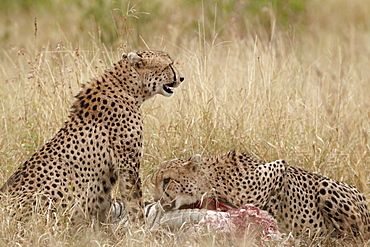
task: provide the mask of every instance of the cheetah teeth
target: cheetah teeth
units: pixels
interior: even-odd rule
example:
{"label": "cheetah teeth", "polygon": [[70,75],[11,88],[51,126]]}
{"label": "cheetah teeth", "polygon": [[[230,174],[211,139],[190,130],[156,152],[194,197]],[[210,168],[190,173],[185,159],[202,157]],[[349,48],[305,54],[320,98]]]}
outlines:
{"label": "cheetah teeth", "polygon": [[163,85],[163,89],[166,93],[171,94],[175,93],[173,91],[169,86],[175,84],[173,83],[172,83],[168,85]]}

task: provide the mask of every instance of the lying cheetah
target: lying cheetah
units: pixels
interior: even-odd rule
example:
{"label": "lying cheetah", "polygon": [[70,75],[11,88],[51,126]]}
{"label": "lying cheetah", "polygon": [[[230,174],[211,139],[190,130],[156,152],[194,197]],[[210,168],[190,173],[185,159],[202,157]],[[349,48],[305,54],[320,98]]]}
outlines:
{"label": "lying cheetah", "polygon": [[370,226],[370,216],[365,197],[355,188],[349,185],[287,165],[283,160],[267,163],[240,152],[232,151],[215,156],[202,158],[198,154],[188,160],[182,159],[173,160],[161,167],[153,176],[152,181],[155,186],[154,200],[160,200],[166,209],[178,209],[206,198],[218,199],[235,207],[239,207],[245,204],[250,203],[262,209],[267,210],[277,219],[281,231],[298,235],[307,234],[312,237],[327,234],[338,237],[347,234],[361,235],[365,238],[369,238]]}
{"label": "lying cheetah", "polygon": [[44,206],[53,207],[58,204],[62,210],[71,209],[72,219],[82,219],[87,220],[96,219],[102,222],[107,221],[112,201],[111,194],[114,187],[118,184],[121,200],[125,202],[131,219],[142,218],[142,194],[139,173],[142,156],[142,122],[139,109],[143,102],[157,94],[168,97],[173,95],[173,88],[178,87],[184,79],[175,68],[172,60],[167,53],[156,51],[141,51],[125,55],[111,68],[102,75],[83,86],[78,95],[68,119],[54,138],[43,146],[15,171],[1,189],[4,197],[10,198],[11,202],[24,209],[24,215],[29,214],[30,208],[40,203]]}

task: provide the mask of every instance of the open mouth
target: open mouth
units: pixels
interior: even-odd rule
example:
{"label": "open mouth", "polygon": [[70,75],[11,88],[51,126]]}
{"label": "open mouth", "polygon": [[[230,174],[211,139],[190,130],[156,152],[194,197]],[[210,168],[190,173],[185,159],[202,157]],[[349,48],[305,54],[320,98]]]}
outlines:
{"label": "open mouth", "polygon": [[231,210],[236,209],[236,208],[225,202],[220,201],[213,199],[205,199],[201,201],[197,201],[196,203],[185,205],[181,205],[183,206],[179,207],[179,210],[184,209],[202,209],[213,210],[221,212],[226,212],[229,210]]}
{"label": "open mouth", "polygon": [[166,93],[171,94],[173,94],[173,87],[177,86],[176,85],[176,82],[171,83],[166,85],[163,85],[163,89]]}

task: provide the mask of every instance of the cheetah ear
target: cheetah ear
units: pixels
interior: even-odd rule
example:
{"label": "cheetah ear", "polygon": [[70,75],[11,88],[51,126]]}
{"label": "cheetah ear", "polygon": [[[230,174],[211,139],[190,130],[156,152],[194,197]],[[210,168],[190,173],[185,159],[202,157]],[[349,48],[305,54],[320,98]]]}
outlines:
{"label": "cheetah ear", "polygon": [[191,157],[189,161],[190,161],[189,163],[191,166],[192,171],[194,171],[194,172],[198,170],[199,166],[201,165],[202,159],[201,155],[199,154],[194,155],[193,157]]}
{"label": "cheetah ear", "polygon": [[137,64],[142,61],[142,58],[136,53],[130,52],[127,56],[127,57],[130,61],[133,64]]}
{"label": "cheetah ear", "polygon": [[127,57],[127,53],[123,53],[122,55],[122,59],[126,59]]}
{"label": "cheetah ear", "polygon": [[201,155],[199,154],[197,154],[190,158],[190,161],[194,162],[192,163],[196,163],[200,164],[202,159]]}

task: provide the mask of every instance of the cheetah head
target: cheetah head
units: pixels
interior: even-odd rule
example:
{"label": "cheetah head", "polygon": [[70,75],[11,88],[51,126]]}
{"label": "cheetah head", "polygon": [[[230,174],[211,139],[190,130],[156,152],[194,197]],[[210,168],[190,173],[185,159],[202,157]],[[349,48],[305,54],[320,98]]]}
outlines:
{"label": "cheetah head", "polygon": [[146,100],[156,94],[160,94],[164,96],[169,97],[173,95],[173,89],[179,86],[183,82],[184,78],[175,67],[173,61],[170,56],[166,53],[159,51],[139,51],[141,52],[134,53],[132,52],[127,55],[123,54],[123,58],[127,58],[130,62],[131,65],[138,74],[140,81],[138,87],[141,89],[140,92]]}
{"label": "cheetah head", "polygon": [[196,155],[188,160],[182,159],[176,159],[169,162],[163,166],[153,174],[152,182],[155,186],[154,191],[154,201],[160,201],[165,210],[178,209],[185,205],[193,204],[200,200],[203,194],[210,190],[206,185],[200,167],[202,160],[201,155]]}

